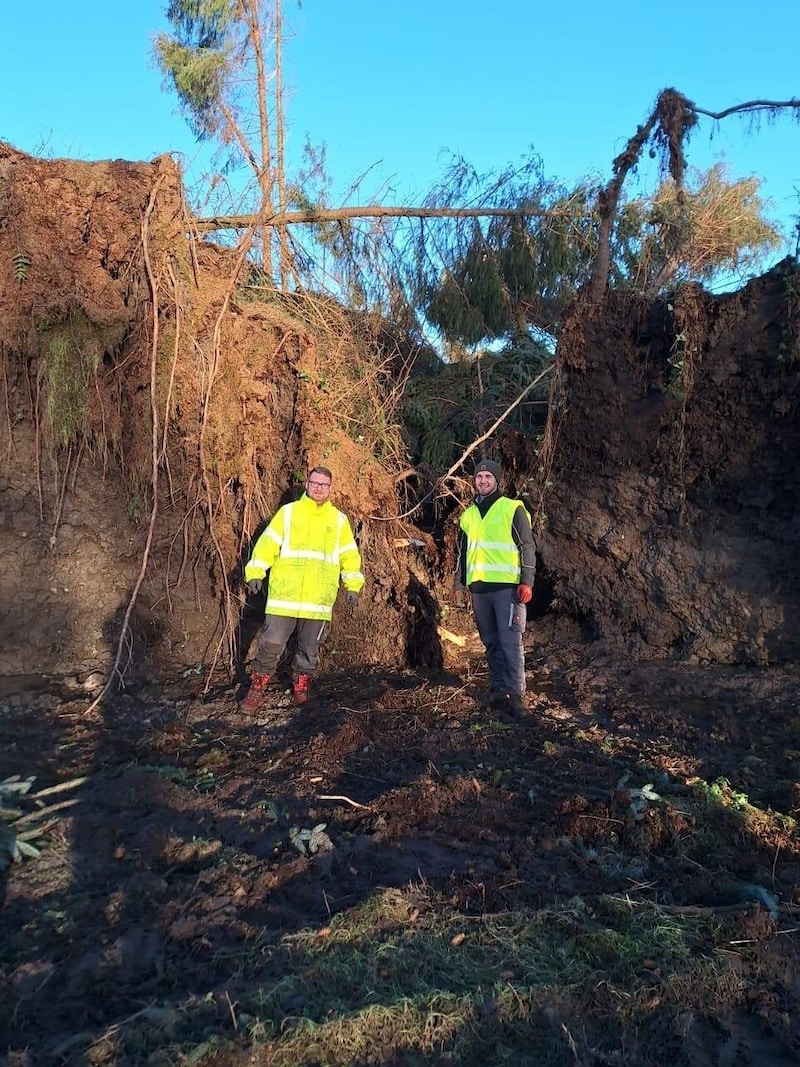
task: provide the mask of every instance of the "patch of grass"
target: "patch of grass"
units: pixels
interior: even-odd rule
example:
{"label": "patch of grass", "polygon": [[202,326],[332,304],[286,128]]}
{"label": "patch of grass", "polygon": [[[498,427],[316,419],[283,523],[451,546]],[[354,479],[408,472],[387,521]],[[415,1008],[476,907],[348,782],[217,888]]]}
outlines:
{"label": "patch of grass", "polygon": [[65,335],[57,335],[51,339],[45,353],[45,368],[47,380],[47,416],[54,442],[59,447],[64,447],[78,436],[86,433],[89,389],[98,364],[91,356],[84,358],[83,352],[75,347]]}
{"label": "patch of grass", "polygon": [[719,823],[728,826],[727,832],[745,830],[760,839],[771,836],[775,831],[781,834],[796,832],[797,820],[790,814],[763,808],[752,802],[748,795],[732,786],[727,778],[721,776],[710,782],[700,779],[691,780],[690,784],[695,800],[690,805],[696,825],[695,845],[704,837],[714,840],[720,833]]}
{"label": "patch of grass", "polygon": [[578,898],[557,907],[473,918],[460,914],[434,893],[410,887],[406,890],[384,890],[321,930],[301,930],[270,944],[267,937],[259,946],[281,978],[239,1005],[239,1024],[254,1049],[267,1045],[270,1064],[291,1067],[379,1062],[386,1047],[396,1056],[437,1057],[464,1067],[482,1067],[487,1063],[531,1063],[535,1051],[541,1063],[563,1063],[567,1042],[564,1032],[546,1022],[555,1003],[566,1025],[584,1029],[584,1013],[608,1013],[609,990],[619,992],[617,1011],[647,1024],[654,971],[666,982],[702,983],[707,996],[709,982],[724,981],[729,963],[714,947],[712,932],[695,916],[672,916],[651,905],[632,906],[630,900],[604,897],[591,907]]}
{"label": "patch of grass", "polygon": [[750,807],[748,796],[732,787],[728,779],[721,776],[710,783],[703,780],[699,780],[693,783],[695,791],[708,802],[713,803],[739,811],[743,811]]}
{"label": "patch of grass", "polygon": [[212,790],[216,787],[217,783],[213,770],[208,769],[200,769],[198,773],[193,774],[183,768],[170,766],[143,766],[142,769],[152,771],[166,778],[179,788],[190,788],[203,793]]}
{"label": "patch of grass", "polygon": [[468,732],[475,735],[486,733],[503,732],[508,730],[507,724],[501,723],[499,720],[479,715],[469,723]]}
{"label": "patch of grass", "polygon": [[95,326],[79,309],[75,309],[60,322],[43,322],[38,324],[42,352],[41,371],[44,381],[46,401],[46,415],[54,445],[58,448],[65,448],[70,444],[89,439],[91,426],[90,407],[93,393],[97,391],[97,372],[104,353],[120,343],[124,331],[122,327],[116,329]]}

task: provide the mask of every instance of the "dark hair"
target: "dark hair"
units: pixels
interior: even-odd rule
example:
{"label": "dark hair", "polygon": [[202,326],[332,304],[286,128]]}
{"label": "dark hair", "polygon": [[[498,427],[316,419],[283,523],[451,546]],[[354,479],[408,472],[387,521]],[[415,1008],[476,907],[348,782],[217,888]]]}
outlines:
{"label": "dark hair", "polygon": [[327,467],[321,466],[316,466],[308,471],[308,477],[315,473],[320,474],[328,478],[332,483],[333,477],[332,473]]}

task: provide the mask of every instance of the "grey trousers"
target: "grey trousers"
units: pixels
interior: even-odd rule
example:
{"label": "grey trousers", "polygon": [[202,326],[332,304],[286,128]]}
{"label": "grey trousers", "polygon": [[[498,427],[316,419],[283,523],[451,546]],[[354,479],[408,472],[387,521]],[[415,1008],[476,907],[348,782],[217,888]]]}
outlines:
{"label": "grey trousers", "polygon": [[[490,690],[496,692],[502,691],[512,694],[524,695],[526,688],[524,657],[522,638],[526,622],[526,606],[516,603],[516,587],[502,588],[489,592],[471,592],[471,600],[476,624],[481,640],[485,646],[490,678]],[[508,625],[513,614],[516,620],[512,626]]]}
{"label": "grey trousers", "polygon": [[254,671],[261,674],[274,675],[281,657],[292,634],[296,631],[296,647],[292,667],[294,676],[302,674],[311,675],[315,673],[318,663],[319,651],[329,631],[329,624],[326,620],[312,619],[300,619],[268,614],[258,639],[256,652],[252,659],[251,666]]}

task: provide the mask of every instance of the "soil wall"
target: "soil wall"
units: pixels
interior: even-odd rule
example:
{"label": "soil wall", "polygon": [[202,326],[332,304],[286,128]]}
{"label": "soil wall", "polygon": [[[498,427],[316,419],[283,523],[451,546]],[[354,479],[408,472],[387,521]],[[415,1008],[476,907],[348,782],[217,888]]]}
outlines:
{"label": "soil wall", "polygon": [[653,304],[614,294],[599,308],[577,307],[565,327],[559,347],[541,475],[545,486],[540,516],[545,526],[541,544],[546,573],[553,584],[552,612],[580,620],[585,634],[632,655],[680,657],[702,662],[762,664],[795,661],[800,654],[800,508],[800,481],[797,458],[800,447],[800,365],[797,263],[788,259],[738,292],[715,297],[695,286],[684,287],[670,300]]}

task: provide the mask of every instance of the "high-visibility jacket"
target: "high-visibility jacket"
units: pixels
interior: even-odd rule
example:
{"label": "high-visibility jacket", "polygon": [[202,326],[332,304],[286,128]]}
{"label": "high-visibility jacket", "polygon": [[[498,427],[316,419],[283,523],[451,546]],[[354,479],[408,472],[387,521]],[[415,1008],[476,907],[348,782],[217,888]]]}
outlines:
{"label": "high-visibility jacket", "polygon": [[468,586],[474,581],[513,584],[520,582],[521,570],[520,552],[512,536],[512,523],[516,509],[525,507],[522,501],[500,496],[483,516],[475,503],[467,508],[461,516],[460,525],[466,537],[466,581]]}
{"label": "high-visibility jacket", "polygon": [[361,568],[361,557],[347,516],[328,501],[320,506],[305,494],[299,500],[281,507],[258,539],[245,569],[245,580],[263,579],[270,570],[266,614],[307,619],[330,620],[340,581],[347,591],[359,593],[365,581]]}

